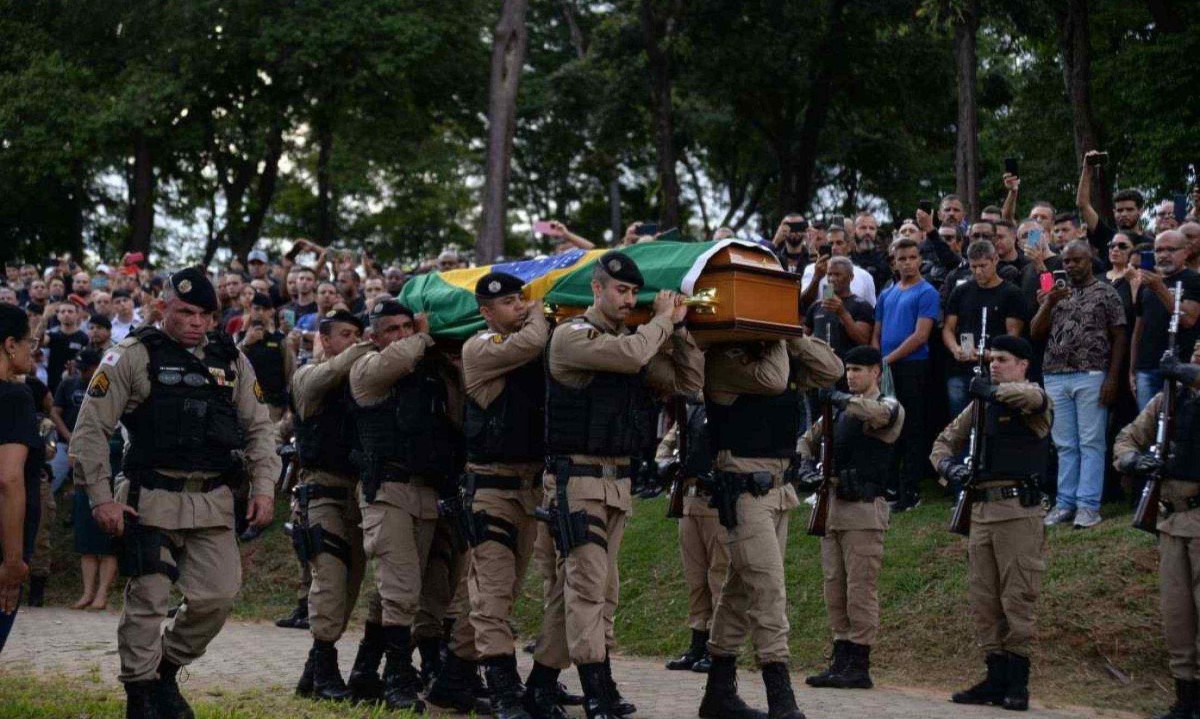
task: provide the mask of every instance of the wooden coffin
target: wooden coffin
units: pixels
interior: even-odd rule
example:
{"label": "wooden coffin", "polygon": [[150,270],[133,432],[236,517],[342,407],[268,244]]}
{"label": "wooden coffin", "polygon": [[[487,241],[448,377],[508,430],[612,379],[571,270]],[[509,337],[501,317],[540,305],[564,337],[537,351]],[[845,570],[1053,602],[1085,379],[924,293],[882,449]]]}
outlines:
{"label": "wooden coffin", "polygon": [[[708,345],[726,342],[783,339],[803,335],[802,318],[799,311],[800,277],[781,269],[777,260],[765,251],[738,245],[729,245],[716,252],[708,261],[695,283],[686,324],[699,344]],[[650,320],[651,312],[649,306],[638,306],[627,318],[627,325],[635,326]],[[585,308],[560,306],[555,309],[555,315],[561,320],[581,313]]]}

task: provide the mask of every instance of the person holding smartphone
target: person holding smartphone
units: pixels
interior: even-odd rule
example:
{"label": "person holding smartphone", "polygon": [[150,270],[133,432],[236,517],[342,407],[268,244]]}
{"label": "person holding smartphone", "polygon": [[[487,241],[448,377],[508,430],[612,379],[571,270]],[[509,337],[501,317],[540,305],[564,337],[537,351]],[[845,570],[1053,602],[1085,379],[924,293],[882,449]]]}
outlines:
{"label": "person holding smartphone", "polygon": [[810,257],[806,243],[809,227],[808,223],[800,213],[791,213],[784,217],[777,229],[772,241],[775,252],[785,270],[797,274],[803,273]]}
{"label": "person holding smartphone", "polygon": [[1181,314],[1176,342],[1176,354],[1181,361],[1189,358],[1197,337],[1197,321],[1200,316],[1200,275],[1186,267],[1185,262],[1189,246],[1183,234],[1175,229],[1158,234],[1154,246],[1155,269],[1137,269],[1140,286],[1135,305],[1136,317],[1132,332],[1131,367],[1130,384],[1136,395],[1138,410],[1143,409],[1162,388],[1163,381],[1159,366],[1167,347],[1169,327],[1174,306],[1174,300],[1171,291],[1178,282],[1182,284]]}
{"label": "person holding smartphone", "polygon": [[1123,232],[1129,235],[1135,246],[1144,242],[1152,242],[1153,238],[1140,231],[1140,219],[1145,203],[1145,197],[1139,192],[1131,189],[1119,190],[1113,194],[1113,218],[1102,218],[1091,203],[1093,176],[1107,163],[1108,153],[1092,150],[1085,153],[1076,195],[1076,206],[1082,220],[1088,227],[1088,241],[1102,255],[1106,252],[1107,246],[1116,232]]}

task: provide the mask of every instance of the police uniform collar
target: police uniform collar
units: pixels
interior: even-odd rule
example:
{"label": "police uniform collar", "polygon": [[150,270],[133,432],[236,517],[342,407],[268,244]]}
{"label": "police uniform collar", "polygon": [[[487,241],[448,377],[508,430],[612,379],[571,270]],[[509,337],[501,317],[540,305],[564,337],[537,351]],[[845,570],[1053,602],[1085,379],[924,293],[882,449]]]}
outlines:
{"label": "police uniform collar", "polygon": [[583,316],[587,321],[598,329],[607,333],[614,334],[622,334],[622,328],[621,323],[612,323],[594,304],[588,307]]}
{"label": "police uniform collar", "polygon": [[861,397],[867,400],[875,400],[879,399],[882,395],[881,390],[876,386],[873,390],[855,396]]}

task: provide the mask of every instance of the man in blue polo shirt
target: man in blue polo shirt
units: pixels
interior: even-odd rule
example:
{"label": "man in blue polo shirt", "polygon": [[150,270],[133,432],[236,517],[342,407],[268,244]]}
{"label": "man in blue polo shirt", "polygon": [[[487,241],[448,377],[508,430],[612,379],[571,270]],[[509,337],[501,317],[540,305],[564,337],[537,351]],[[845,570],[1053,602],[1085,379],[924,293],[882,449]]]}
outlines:
{"label": "man in blue polo shirt", "polygon": [[927,400],[931,386],[928,339],[939,315],[939,296],[937,290],[920,276],[921,258],[918,244],[913,239],[903,238],[892,243],[891,250],[899,279],[881,295],[875,309],[876,320],[872,344],[881,350],[885,362],[891,369],[896,398],[905,409],[906,421],[897,445],[902,449],[895,453],[898,464],[891,479],[895,493],[894,512],[902,512],[919,505],[919,481],[925,473],[931,442],[927,426]]}

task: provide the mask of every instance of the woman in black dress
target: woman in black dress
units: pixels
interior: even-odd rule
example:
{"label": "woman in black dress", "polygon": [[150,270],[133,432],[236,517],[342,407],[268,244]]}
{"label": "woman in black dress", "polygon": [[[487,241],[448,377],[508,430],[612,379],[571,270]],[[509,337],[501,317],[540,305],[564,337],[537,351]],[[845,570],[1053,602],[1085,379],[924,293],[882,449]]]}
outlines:
{"label": "woman in black dress", "polygon": [[28,319],[24,311],[9,305],[0,305],[0,651],[5,644],[19,604],[21,584],[26,577],[39,517],[38,487],[43,459],[42,441],[37,428],[33,398],[27,386],[17,378],[33,370],[32,352],[33,346]]}

